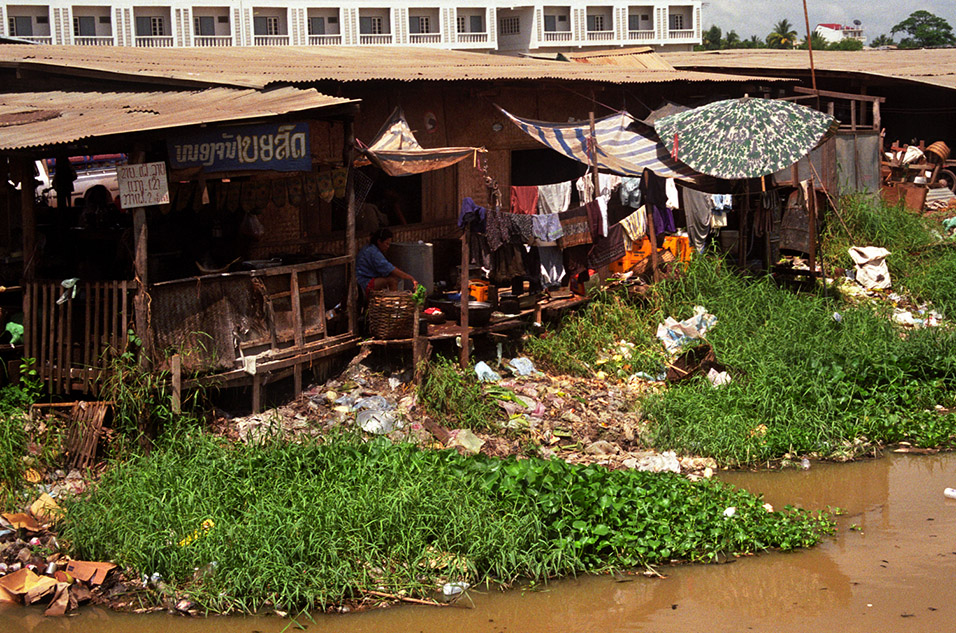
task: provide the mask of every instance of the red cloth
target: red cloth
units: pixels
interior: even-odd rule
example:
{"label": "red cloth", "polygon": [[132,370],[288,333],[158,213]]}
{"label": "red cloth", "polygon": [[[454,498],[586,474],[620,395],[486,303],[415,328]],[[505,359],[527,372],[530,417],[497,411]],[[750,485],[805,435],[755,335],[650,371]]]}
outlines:
{"label": "red cloth", "polygon": [[519,214],[532,215],[536,214],[539,192],[537,186],[511,186],[511,213]]}

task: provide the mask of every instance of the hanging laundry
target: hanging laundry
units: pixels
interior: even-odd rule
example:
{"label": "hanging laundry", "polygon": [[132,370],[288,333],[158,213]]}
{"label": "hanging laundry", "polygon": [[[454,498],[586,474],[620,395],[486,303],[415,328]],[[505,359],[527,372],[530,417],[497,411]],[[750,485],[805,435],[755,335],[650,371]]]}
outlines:
{"label": "hanging laundry", "polygon": [[539,195],[539,190],[537,186],[511,186],[511,200],[510,209],[511,213],[519,214],[534,215],[537,211]]}
{"label": "hanging laundry", "polygon": [[569,248],[575,246],[592,243],[591,230],[588,221],[588,213],[585,207],[578,207],[558,215],[564,235],[558,241],[558,246],[563,249]]}
{"label": "hanging laundry", "polygon": [[613,174],[599,174],[599,189],[596,193],[596,197],[604,196],[609,197],[620,186],[622,181],[621,177]]}
{"label": "hanging laundry", "polygon": [[677,191],[676,181],[672,178],[668,178],[666,181],[665,190],[667,199],[666,202],[666,206],[670,209],[676,209],[680,207],[678,189]]}
{"label": "hanging laundry", "polygon": [[655,233],[659,236],[664,233],[673,233],[676,229],[672,211],[667,205],[666,179],[660,177],[649,169],[645,168],[642,175],[642,191],[649,212],[653,214]]}
{"label": "hanging laundry", "polygon": [[560,286],[565,273],[562,251],[556,246],[537,246],[540,263],[540,269],[542,286],[546,288],[552,288]]}
{"label": "hanging laundry", "polygon": [[463,228],[470,223],[472,230],[480,233],[484,233],[486,228],[485,224],[488,211],[487,209],[476,204],[471,197],[465,197],[462,202],[458,223],[459,228]]}
{"label": "hanging laundry", "polygon": [[625,256],[625,250],[624,237],[625,231],[619,222],[609,229],[607,237],[603,238],[595,243],[588,255],[588,265],[592,268],[596,268],[609,264]]}
{"label": "hanging laundry", "polygon": [[533,226],[533,222],[534,216],[521,214],[513,214],[508,214],[511,225],[511,233],[512,237],[519,237],[521,244],[530,244],[534,241]]}
{"label": "hanging laundry", "polygon": [[541,242],[553,242],[564,235],[557,213],[554,214],[536,215],[532,217],[533,231],[534,237]]}
{"label": "hanging laundry", "polygon": [[640,244],[643,240],[647,233],[646,214],[646,208],[642,206],[633,213],[623,219],[620,223],[624,229],[625,233],[625,247],[627,251],[634,251],[635,244]]}
{"label": "hanging laundry", "polygon": [[624,177],[619,190],[620,199],[623,206],[634,208],[638,208],[642,206],[642,198],[640,186],[641,182],[640,178],[634,177]]}
{"label": "hanging laundry", "polygon": [[486,218],[486,234],[489,248],[492,253],[498,250],[501,246],[510,241],[511,225],[510,221],[500,209],[496,209],[487,211]]}
{"label": "hanging laundry", "polygon": [[706,242],[711,230],[712,215],[712,203],[710,195],[687,187],[682,187],[681,193],[683,198],[687,224],[688,235],[691,246],[699,253],[703,252]]}
{"label": "hanging laundry", "polygon": [[592,243],[606,236],[606,224],[607,220],[606,207],[606,200],[602,210],[601,198],[599,198],[587,203],[585,206],[587,213],[589,225],[591,233]]}
{"label": "hanging laundry", "polygon": [[571,181],[545,185],[538,186],[538,201],[537,210],[538,214],[554,214],[563,212],[567,210],[570,204],[571,194]]}
{"label": "hanging laundry", "polygon": [[594,197],[593,177],[589,168],[587,173],[575,181],[575,185],[579,195],[579,200],[583,203],[592,200]]}

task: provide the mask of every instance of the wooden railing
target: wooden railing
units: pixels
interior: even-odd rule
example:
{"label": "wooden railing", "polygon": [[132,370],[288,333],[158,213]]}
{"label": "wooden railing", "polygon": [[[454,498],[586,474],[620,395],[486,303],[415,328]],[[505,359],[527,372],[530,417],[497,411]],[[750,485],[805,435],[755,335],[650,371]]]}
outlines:
{"label": "wooden railing", "polygon": [[384,45],[392,43],[392,34],[365,35],[363,34],[358,37],[361,45]]}
{"label": "wooden railing", "polygon": [[227,47],[233,45],[233,37],[228,35],[226,36],[193,36],[193,45],[197,47]]}
{"label": "wooden railing", "polygon": [[74,45],[83,46],[110,46],[114,44],[114,40],[112,36],[74,36],[73,41]]}
{"label": "wooden railing", "polygon": [[289,45],[289,35],[254,35],[254,46],[285,46]]}
{"label": "wooden railing", "polygon": [[628,30],[628,39],[635,41],[650,41],[655,39],[655,30]]}
{"label": "wooden railing", "polygon": [[[73,389],[87,393],[96,390],[96,381],[101,371],[107,368],[114,357],[125,349],[132,316],[132,297],[136,286],[132,280],[97,282],[77,282],[75,295],[55,281],[38,281],[25,283],[24,308],[24,353],[26,357],[35,359],[37,371],[51,393],[67,393]],[[58,304],[60,296],[66,297]]]}
{"label": "wooden railing", "polygon": [[173,47],[173,36],[137,36],[135,39],[135,44],[137,47],[160,48]]}
{"label": "wooden railing", "polygon": [[339,34],[330,35],[309,35],[309,45],[340,45],[342,42],[342,36]]}
{"label": "wooden railing", "polygon": [[544,42],[567,42],[572,40],[572,31],[544,31]]}
{"label": "wooden railing", "polygon": [[608,31],[587,31],[587,41],[610,41],[615,39],[615,33],[612,29]]}
{"label": "wooden railing", "polygon": [[480,33],[465,33],[459,32],[457,35],[457,43],[485,43],[489,41],[488,33],[484,32]]}

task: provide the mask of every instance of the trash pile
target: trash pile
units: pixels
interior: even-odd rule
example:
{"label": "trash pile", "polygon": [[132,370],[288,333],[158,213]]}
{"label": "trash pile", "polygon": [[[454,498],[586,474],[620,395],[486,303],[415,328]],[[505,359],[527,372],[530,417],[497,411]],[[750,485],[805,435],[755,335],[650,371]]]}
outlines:
{"label": "trash pile", "polygon": [[556,457],[575,464],[601,464],[613,468],[676,472],[710,476],[717,467],[713,460],[649,451],[640,439],[646,425],[637,404],[645,395],[663,389],[663,383],[634,375],[622,382],[608,382],[605,377],[580,378],[568,376],[552,377],[537,370],[530,359],[521,357],[479,363],[474,367],[485,397],[493,401],[503,414],[493,422],[499,428],[492,432],[447,428],[447,420],[431,416],[419,405],[410,370],[391,375],[374,371],[359,356],[342,375],[306,390],[298,399],[286,405],[257,415],[233,418],[220,411],[220,433],[249,443],[275,434],[289,440],[302,436],[318,437],[336,428],[347,427],[398,441],[409,441],[427,448],[454,448],[464,454],[481,454],[498,457],[521,456]]}
{"label": "trash pile", "polygon": [[50,616],[61,616],[87,602],[105,602],[126,590],[121,583],[117,583],[117,574],[111,574],[116,565],[108,563],[73,560],[61,554],[61,547],[51,529],[63,512],[51,496],[44,491],[25,512],[0,514],[0,603],[31,605],[41,603],[48,604],[44,614]]}

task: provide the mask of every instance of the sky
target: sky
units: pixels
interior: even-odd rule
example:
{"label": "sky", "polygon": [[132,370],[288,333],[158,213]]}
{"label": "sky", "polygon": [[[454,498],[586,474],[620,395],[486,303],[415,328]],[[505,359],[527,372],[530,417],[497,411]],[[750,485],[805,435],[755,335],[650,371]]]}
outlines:
{"label": "sky", "polygon": [[[838,23],[851,24],[855,18],[862,22],[867,43],[880,34],[889,34],[892,27],[906,18],[914,11],[922,9],[945,19],[956,29],[956,2],[952,0],[923,0],[918,3],[900,2],[896,0],[866,0],[862,2],[851,2],[844,0],[807,0],[811,30],[819,23]],[[773,23],[785,18],[795,25],[798,33],[803,37],[805,29],[802,0],[705,0],[702,12],[702,25],[704,30],[715,24],[725,33],[734,29],[741,39],[748,39],[752,34],[764,39],[772,30]],[[899,40],[901,35],[897,34],[894,39]]]}

